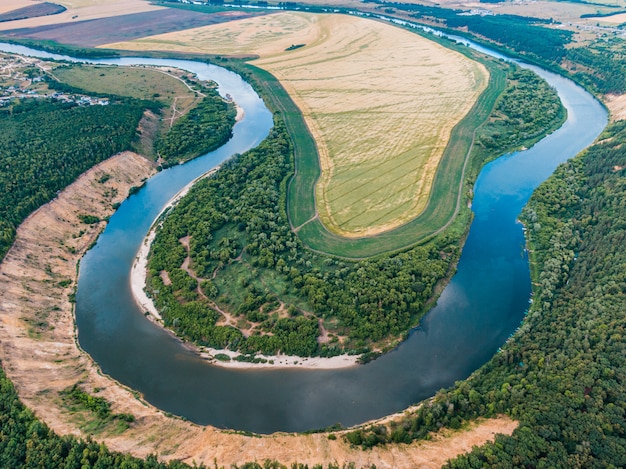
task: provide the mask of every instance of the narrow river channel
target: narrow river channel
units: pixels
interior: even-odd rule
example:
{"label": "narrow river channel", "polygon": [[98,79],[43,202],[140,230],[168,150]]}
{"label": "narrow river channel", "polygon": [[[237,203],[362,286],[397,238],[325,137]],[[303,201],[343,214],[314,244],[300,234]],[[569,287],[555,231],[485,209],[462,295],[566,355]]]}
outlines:
{"label": "narrow river channel", "polygon": [[[272,116],[255,92],[239,76],[218,67],[189,61],[127,58],[86,62],[126,65],[166,65],[182,68],[219,83],[221,95],[230,94],[245,111],[245,119],[235,126],[233,139],[218,150],[193,161],[158,173],[136,194],[127,199],[115,213],[94,248],[81,261],[76,310],[80,345],[95,359],[105,373],[143,394],[145,399],[157,407],[200,424],[262,433],[309,430],[339,423],[348,426],[397,412],[464,378],[485,363],[518,327],[530,302],[530,279],[522,229],[516,218],[535,188],[552,173],[558,164],[570,158],[592,143],[607,123],[607,112],[590,94],[569,80],[533,66],[528,66],[555,87],[569,114],[565,125],[530,149],[499,158],[485,167],[478,178],[472,207],[475,217],[455,275],[432,310],[399,348],[367,365],[339,370],[258,369],[241,371],[212,366],[183,347],[179,341],[146,319],[132,297],[129,276],[134,257],[152,222],[164,206],[183,186],[234,154],[244,152],[266,137],[272,125]],[[48,58],[83,61],[2,43],[0,50]]]}

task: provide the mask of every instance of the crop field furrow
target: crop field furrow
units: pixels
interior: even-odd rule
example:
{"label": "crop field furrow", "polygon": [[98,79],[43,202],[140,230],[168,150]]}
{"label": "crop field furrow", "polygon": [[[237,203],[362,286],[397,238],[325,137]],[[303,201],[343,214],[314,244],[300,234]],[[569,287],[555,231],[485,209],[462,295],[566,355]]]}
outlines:
{"label": "crop field furrow", "polygon": [[[383,225],[401,215],[411,208],[412,200],[407,200],[403,203],[397,204],[395,210],[387,211],[378,218],[374,219],[374,222],[377,224]],[[354,217],[349,220],[346,220],[345,224],[348,226],[360,226],[362,222],[359,219],[359,218],[367,215],[368,219],[372,217],[364,211],[354,215]],[[379,213],[383,213],[380,210]]]}
{"label": "crop field furrow", "polygon": [[[393,207],[402,206],[406,208],[411,208],[421,203],[421,196],[425,189],[422,184],[414,184],[415,173],[420,169],[415,169],[411,171],[391,171],[385,175],[385,180],[389,182],[383,185],[379,184],[369,187],[365,194],[357,189],[354,193],[349,193],[345,196],[353,199],[352,203],[342,202],[350,208],[349,217],[342,218],[340,213],[336,217],[342,225],[351,226],[355,225],[354,220],[359,216],[366,214],[373,219],[379,220],[383,218],[393,219],[397,216],[389,213],[398,211]],[[388,201],[393,196],[394,206],[390,207]]]}
{"label": "crop field furrow", "polygon": [[328,191],[329,199],[337,201],[337,199],[351,193],[360,187],[362,183],[388,186],[388,182],[389,176],[393,173],[402,174],[408,177],[415,176],[409,173],[419,170],[421,166],[412,153],[408,153],[395,160],[396,164],[392,166],[384,163],[372,166],[347,178],[339,185],[334,186],[332,191]]}

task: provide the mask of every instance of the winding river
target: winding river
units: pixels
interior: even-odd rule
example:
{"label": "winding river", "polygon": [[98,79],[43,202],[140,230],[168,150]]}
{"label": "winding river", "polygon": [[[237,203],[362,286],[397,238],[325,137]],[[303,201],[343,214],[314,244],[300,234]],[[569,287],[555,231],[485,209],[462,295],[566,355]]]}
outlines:
{"label": "winding river", "polygon": [[[464,378],[490,359],[522,322],[530,297],[530,279],[522,229],[516,218],[535,188],[553,172],[558,164],[570,158],[592,143],[607,123],[607,112],[591,95],[569,80],[533,66],[528,66],[555,87],[569,114],[565,125],[530,149],[505,156],[485,166],[476,183],[472,208],[475,215],[455,276],[420,325],[399,348],[367,365],[337,370],[260,369],[240,370],[215,367],[195,355],[164,330],[147,320],[132,298],[129,277],[134,257],[150,226],[162,208],[183,186],[234,154],[254,147],[269,133],[273,118],[254,91],[238,76],[221,68],[191,61],[125,58],[85,62],[126,65],[134,64],[167,65],[188,70],[203,78],[217,81],[221,95],[229,94],[245,110],[245,118],[235,125],[233,138],[220,149],[190,162],[158,173],[136,194],[127,199],[115,213],[93,249],[81,261],[76,310],[80,344],[98,363],[105,373],[143,394],[146,400],[164,410],[201,424],[264,433],[279,431],[301,431],[339,423],[348,426],[397,412]],[[75,59],[5,44],[0,49],[20,54],[79,61]],[[483,52],[502,57],[482,48]]]}

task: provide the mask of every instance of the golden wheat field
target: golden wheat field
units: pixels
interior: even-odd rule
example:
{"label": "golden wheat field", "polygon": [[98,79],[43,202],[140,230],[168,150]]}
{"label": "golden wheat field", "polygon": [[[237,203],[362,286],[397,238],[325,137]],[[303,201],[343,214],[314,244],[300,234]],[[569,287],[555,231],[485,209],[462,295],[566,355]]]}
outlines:
{"label": "golden wheat field", "polygon": [[[322,174],[316,190],[317,206],[320,218],[329,229],[345,236],[365,236],[382,232],[402,224],[418,215],[426,206],[436,170],[452,128],[470,109],[488,82],[488,72],[482,65],[416,34],[376,21],[342,15],[316,15],[290,12],[271,15],[156,36],[128,43],[106,45],[111,48],[169,50],[223,54],[255,54],[261,57],[252,63],[276,75],[303,113],[307,124],[317,143]],[[301,43],[305,46],[290,50],[285,49]]]}

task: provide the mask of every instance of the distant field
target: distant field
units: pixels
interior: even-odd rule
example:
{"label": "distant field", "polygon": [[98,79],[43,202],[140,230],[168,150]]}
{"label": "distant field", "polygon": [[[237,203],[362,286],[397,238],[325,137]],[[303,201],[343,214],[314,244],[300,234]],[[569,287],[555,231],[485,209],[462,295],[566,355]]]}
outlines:
{"label": "distant field", "polygon": [[149,68],[104,66],[82,66],[60,67],[54,70],[54,75],[61,81],[69,85],[91,92],[105,94],[112,94],[150,100],[157,100],[170,107],[176,98],[181,103],[181,107],[190,105],[195,102],[196,94],[188,88],[186,84],[175,77],[160,71]]}
{"label": "distant field", "polygon": [[[237,55],[246,53],[259,55],[261,59],[251,63],[276,75],[303,113],[308,127],[315,138],[322,168],[322,177],[316,188],[317,210],[325,226],[343,236],[365,236],[389,230],[414,218],[423,211],[428,201],[435,173],[452,129],[471,108],[488,83],[488,73],[482,65],[415,34],[378,22],[342,15],[314,15],[299,13],[281,13],[261,17],[152,37],[123,44],[107,44],[110,48],[172,50]],[[286,52],[291,45],[306,45]]]}
{"label": "distant field", "polygon": [[[625,6],[626,2],[622,0],[605,0],[579,2],[550,1],[507,2],[499,4],[497,8],[492,9],[498,14],[506,14],[535,17],[548,19],[551,18],[557,21],[565,23],[571,22],[575,23],[586,22],[580,19],[581,15],[586,15],[598,13],[604,14],[621,9]],[[484,8],[491,8],[486,3]]]}
{"label": "distant field", "polygon": [[[82,21],[159,10],[164,8],[156,6],[144,0],[59,0],[58,3],[66,7],[66,11],[53,16],[33,18],[13,21],[9,23],[0,23],[0,30],[31,28],[47,25],[58,25]],[[31,0],[1,0],[0,5],[0,13],[37,4]]]}
{"label": "distant field", "polygon": [[284,53],[285,49],[292,45],[305,43],[309,44],[316,40],[320,32],[316,15],[291,12],[283,12],[258,18],[242,19],[221,24],[157,35],[122,43],[111,43],[103,46],[109,48],[132,50],[155,50],[200,53],[213,53],[225,55],[257,55],[265,57]]}
{"label": "distant field", "polygon": [[28,18],[52,15],[60,13],[67,9],[63,6],[47,2],[42,3],[37,3],[18,9],[8,11],[5,13],[0,14],[0,22],[5,22]]}
{"label": "distant field", "polygon": [[621,24],[626,23],[626,13],[620,13],[615,15],[600,17],[587,18],[591,20],[603,23],[608,23],[613,25],[617,25]]}
{"label": "distant field", "polygon": [[33,2],[30,0],[3,0],[0,4],[0,14],[3,14],[7,12],[13,11],[17,9],[28,7],[33,5]]}
{"label": "distant field", "polygon": [[[94,47],[117,41],[126,41],[144,37],[148,35],[188,29],[261,14],[263,12],[219,12],[212,14],[201,13],[177,9],[164,9],[114,16],[115,10],[110,10],[108,17],[84,20],[80,14],[70,22],[59,24],[46,24],[43,20],[40,26],[12,29],[5,29],[4,34],[10,37],[46,40],[83,47]],[[5,25],[10,23],[0,23]]]}

